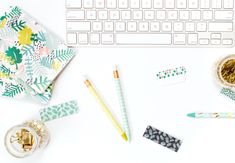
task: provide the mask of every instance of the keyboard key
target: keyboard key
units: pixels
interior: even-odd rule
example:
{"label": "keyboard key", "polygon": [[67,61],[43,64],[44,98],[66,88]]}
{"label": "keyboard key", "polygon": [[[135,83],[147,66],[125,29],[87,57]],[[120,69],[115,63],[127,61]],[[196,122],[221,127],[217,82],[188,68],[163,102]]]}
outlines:
{"label": "keyboard key", "polygon": [[88,35],[86,34],[80,34],[79,32],[78,37],[78,43],[80,44],[84,44],[82,45],[88,44]]}
{"label": "keyboard key", "polygon": [[98,17],[100,20],[104,20],[108,19],[108,14],[107,10],[102,10],[98,11]]}
{"label": "keyboard key", "polygon": [[212,39],[221,39],[221,34],[219,33],[212,33],[211,36]]}
{"label": "keyboard key", "polygon": [[202,45],[208,45],[209,43],[209,39],[203,39],[205,38],[201,39],[200,38],[199,43]]}
{"label": "keyboard key", "polygon": [[206,9],[210,8],[210,0],[200,0],[201,7],[202,9]]}
{"label": "keyboard key", "polygon": [[147,10],[145,11],[144,12],[144,16],[146,20],[153,20],[155,16],[154,13],[154,11],[152,10]]}
{"label": "keyboard key", "polygon": [[233,20],[233,11],[215,11],[215,19],[218,20]]}
{"label": "keyboard key", "polygon": [[187,22],[185,25],[185,30],[188,32],[194,32],[195,30],[195,24],[193,23]]}
{"label": "keyboard key", "polygon": [[150,26],[150,30],[154,32],[156,32],[160,31],[160,23],[158,22],[151,22]]}
{"label": "keyboard key", "polygon": [[152,6],[152,0],[142,0],[142,8],[145,9],[150,9]]}
{"label": "keyboard key", "polygon": [[167,6],[164,6],[168,9],[172,9],[175,8],[175,0],[165,0],[165,5]]}
{"label": "keyboard key", "polygon": [[174,27],[174,31],[179,32],[183,31],[183,23],[181,22],[175,22],[173,26]]}
{"label": "keyboard key", "polygon": [[128,7],[128,0],[119,0],[119,8],[122,9],[127,9]]}
{"label": "keyboard key", "polygon": [[212,11],[203,11],[203,12],[202,16],[204,20],[212,20]]}
{"label": "keyboard key", "polygon": [[92,26],[93,30],[94,31],[102,31],[102,22],[93,22],[93,28]]}
{"label": "keyboard key", "polygon": [[207,24],[203,22],[201,23],[197,23],[197,31],[199,32],[203,32],[207,31]]}
{"label": "keyboard key", "polygon": [[90,22],[87,22],[78,21],[74,22],[67,22],[67,30],[70,31],[90,31],[91,27]]}
{"label": "keyboard key", "polygon": [[82,7],[82,3],[81,0],[66,0],[66,7],[69,8],[81,8]]}
{"label": "keyboard key", "polygon": [[186,0],[177,0],[177,8],[181,9],[185,9],[187,5],[187,4]]}
{"label": "keyboard key", "polygon": [[165,32],[170,32],[172,29],[171,23],[169,22],[163,22],[162,25],[162,31]]}
{"label": "keyboard key", "polygon": [[109,44],[113,44],[114,42],[114,38],[113,34],[100,34],[102,35],[101,40],[102,44],[109,45]]}
{"label": "keyboard key", "polygon": [[212,32],[232,32],[233,30],[233,23],[209,23],[209,31]]}
{"label": "keyboard key", "polygon": [[99,34],[90,34],[90,43],[96,45],[100,43],[100,39]]}
{"label": "keyboard key", "polygon": [[88,20],[95,20],[96,18],[96,11],[94,10],[88,10],[87,13],[87,17],[86,15],[87,19]]}
{"label": "keyboard key", "polygon": [[142,11],[140,11],[134,10],[133,13],[133,19],[136,20],[142,20],[143,19],[143,15]]}
{"label": "keyboard key", "polygon": [[105,3],[104,0],[95,0],[95,7],[99,9],[103,9],[105,7]]}
{"label": "keyboard key", "polygon": [[117,6],[117,1],[115,0],[106,0],[107,6],[107,8],[112,9],[116,8]]}
{"label": "keyboard key", "polygon": [[232,0],[226,0],[222,1],[224,2],[224,8],[227,9],[233,9],[234,7],[234,1]]}
{"label": "keyboard key", "polygon": [[163,0],[153,0],[153,7],[159,9],[159,8],[163,8]]}
{"label": "keyboard key", "polygon": [[180,19],[183,20],[188,20],[189,18],[189,11],[180,11]]}
{"label": "keyboard key", "polygon": [[76,10],[78,11],[74,10],[68,10],[66,16],[68,20],[72,20],[75,19],[80,20],[84,20],[85,18],[85,12],[81,10]]}
{"label": "keyboard key", "polygon": [[212,45],[220,45],[221,44],[221,40],[217,39],[212,39],[211,42]]}
{"label": "keyboard key", "polygon": [[188,44],[190,45],[194,45],[198,44],[198,34],[188,34]]}
{"label": "keyboard key", "polygon": [[198,0],[188,0],[190,10],[191,9],[197,9],[199,5],[198,4]]}
{"label": "keyboard key", "polygon": [[156,11],[157,18],[158,20],[162,20],[166,19],[166,11],[162,10],[161,11],[159,10]]}
{"label": "keyboard key", "polygon": [[109,32],[114,31],[114,27],[113,22],[104,22],[104,30]]}
{"label": "keyboard key", "polygon": [[171,34],[116,34],[116,44],[121,45],[155,45],[167,45],[171,44],[172,41]]}
{"label": "keyboard key", "polygon": [[140,0],[130,0],[130,7],[135,9],[140,8]]}
{"label": "keyboard key", "polygon": [[137,31],[137,23],[135,22],[128,22],[127,25],[127,30],[131,32],[133,32]]}
{"label": "keyboard key", "polygon": [[93,0],[83,0],[83,4],[84,8],[91,9],[89,8],[93,8]]}
{"label": "keyboard key", "polygon": [[223,45],[232,45],[233,44],[233,40],[231,39],[223,39],[222,42]]}
{"label": "keyboard key", "polygon": [[114,27],[116,27],[116,31],[120,32],[124,32],[125,30],[125,22],[116,22],[116,26]]}
{"label": "keyboard key", "polygon": [[174,34],[174,39],[173,37],[174,41],[174,44],[177,45],[184,45],[186,42],[186,38],[185,34]]}
{"label": "keyboard key", "polygon": [[148,22],[139,22],[139,31],[143,32],[147,32],[149,30],[149,26]]}
{"label": "keyboard key", "polygon": [[70,44],[76,44],[77,42],[77,34],[75,33],[68,33],[67,36],[67,43]]}
{"label": "keyboard key", "polygon": [[126,11],[121,11],[121,16],[123,20],[130,20],[131,18],[131,12],[128,10],[124,10]]}
{"label": "keyboard key", "polygon": [[191,11],[191,19],[194,20],[200,20],[201,18],[201,12],[198,10],[193,10],[195,11]]}
{"label": "keyboard key", "polygon": [[167,12],[168,16],[167,16],[169,20],[177,20],[178,18],[178,12],[175,10],[170,10]]}
{"label": "keyboard key", "polygon": [[212,8],[217,9],[222,8],[222,0],[212,0]]}
{"label": "keyboard key", "polygon": [[120,14],[118,10],[110,10],[110,14],[108,15],[110,15],[110,19],[113,20],[117,20],[121,17],[120,16],[119,14]]}

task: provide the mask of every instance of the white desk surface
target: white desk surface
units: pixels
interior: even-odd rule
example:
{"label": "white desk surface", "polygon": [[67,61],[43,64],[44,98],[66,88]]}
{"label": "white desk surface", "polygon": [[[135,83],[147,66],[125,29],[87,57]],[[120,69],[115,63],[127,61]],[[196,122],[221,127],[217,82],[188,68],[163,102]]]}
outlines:
{"label": "white desk surface", "polygon": [[[80,49],[78,55],[65,70],[56,83],[53,96],[50,105],[56,104],[73,99],[77,99],[79,104],[79,114],[46,123],[51,133],[51,141],[46,149],[24,159],[16,159],[7,153],[4,146],[4,135],[9,128],[37,116],[38,110],[44,106],[30,102],[13,100],[1,98],[0,131],[0,163],[48,163],[65,162],[92,163],[96,162],[109,163],[127,162],[132,163],[189,163],[208,162],[219,163],[223,162],[234,163],[235,129],[235,120],[229,119],[191,119],[186,117],[186,113],[197,111],[211,112],[216,111],[225,112],[234,111],[235,102],[220,94],[211,74],[214,62],[220,57],[234,52],[234,49],[174,49],[148,48],[144,49],[134,48],[118,48],[114,49],[96,48]],[[120,111],[114,85],[112,69],[115,64],[119,64],[128,110],[129,118],[132,134],[132,140],[129,144],[123,141],[84,85],[82,76],[86,74],[90,77],[120,121]],[[1,0],[0,11],[2,6],[13,5],[18,5],[30,13],[41,22],[60,36],[65,38],[65,11],[64,0],[10,0]],[[148,124],[182,139],[183,143],[178,153],[172,151],[142,137]],[[154,76],[158,70],[164,67],[171,67],[185,65],[188,71],[186,82],[168,87],[158,87]]]}

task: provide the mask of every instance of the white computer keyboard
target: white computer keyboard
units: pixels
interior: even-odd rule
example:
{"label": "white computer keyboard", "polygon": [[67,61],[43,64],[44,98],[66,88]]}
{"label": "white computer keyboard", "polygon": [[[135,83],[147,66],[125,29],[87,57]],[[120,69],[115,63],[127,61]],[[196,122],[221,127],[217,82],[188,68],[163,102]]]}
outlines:
{"label": "white computer keyboard", "polygon": [[233,47],[235,39],[234,24],[233,22],[234,18],[234,0],[66,0],[67,44],[70,46],[77,46],[81,47],[86,46],[90,47],[94,46],[99,47],[111,47],[128,46],[143,47],[147,46],[154,47]]}

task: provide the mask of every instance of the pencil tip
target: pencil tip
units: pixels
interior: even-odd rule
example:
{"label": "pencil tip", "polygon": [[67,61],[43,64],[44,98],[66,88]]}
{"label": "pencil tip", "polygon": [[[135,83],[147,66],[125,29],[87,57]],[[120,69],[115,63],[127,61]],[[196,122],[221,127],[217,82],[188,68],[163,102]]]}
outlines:
{"label": "pencil tip", "polygon": [[128,141],[127,135],[124,133],[122,134],[122,138],[126,141]]}
{"label": "pencil tip", "polygon": [[195,113],[190,113],[186,115],[189,117],[194,118],[195,118]]}
{"label": "pencil tip", "polygon": [[84,80],[87,80],[88,79],[87,75],[84,75],[82,76]]}

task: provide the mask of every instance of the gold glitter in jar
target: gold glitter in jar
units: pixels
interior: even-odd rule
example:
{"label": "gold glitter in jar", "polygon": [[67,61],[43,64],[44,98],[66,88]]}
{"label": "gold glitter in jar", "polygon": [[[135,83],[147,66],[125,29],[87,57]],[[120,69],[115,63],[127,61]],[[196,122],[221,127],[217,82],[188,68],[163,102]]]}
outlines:
{"label": "gold glitter in jar", "polygon": [[222,65],[221,71],[221,75],[223,79],[227,82],[231,84],[235,84],[235,59],[231,59],[227,61]]}

